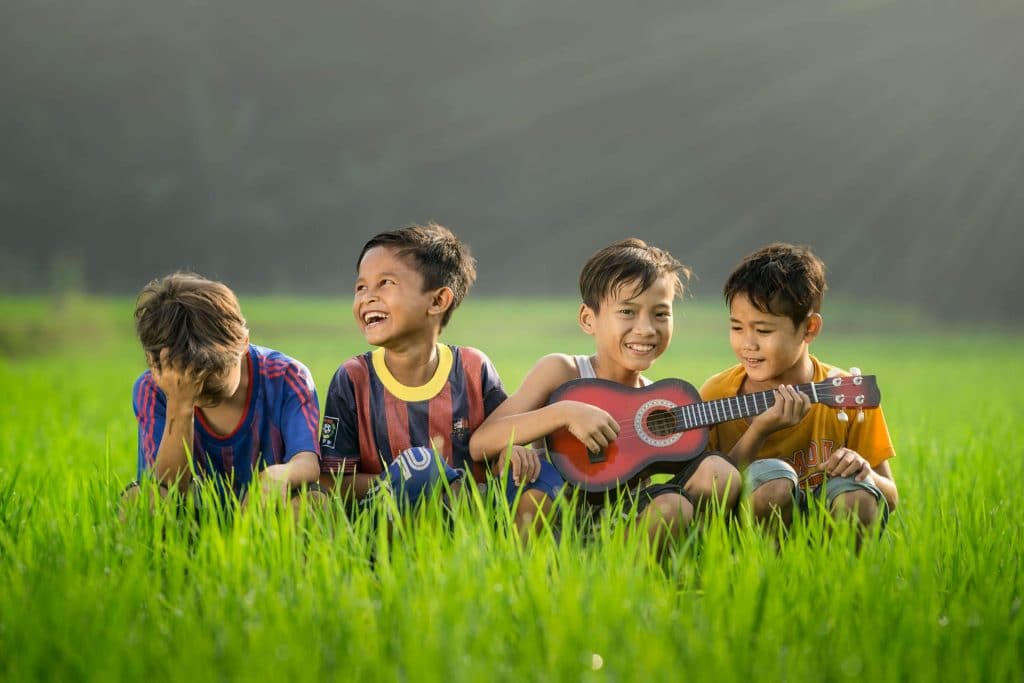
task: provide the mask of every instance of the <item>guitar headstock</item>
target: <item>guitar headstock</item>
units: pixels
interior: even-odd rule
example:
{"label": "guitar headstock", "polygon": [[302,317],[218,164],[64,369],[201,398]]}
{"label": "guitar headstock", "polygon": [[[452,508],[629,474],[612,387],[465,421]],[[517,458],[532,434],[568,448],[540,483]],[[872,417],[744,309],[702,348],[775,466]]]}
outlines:
{"label": "guitar headstock", "polygon": [[880,392],[874,375],[857,375],[848,376],[837,376],[815,383],[815,389],[820,403],[831,407],[843,409],[848,408],[874,408],[879,406],[881,399]]}

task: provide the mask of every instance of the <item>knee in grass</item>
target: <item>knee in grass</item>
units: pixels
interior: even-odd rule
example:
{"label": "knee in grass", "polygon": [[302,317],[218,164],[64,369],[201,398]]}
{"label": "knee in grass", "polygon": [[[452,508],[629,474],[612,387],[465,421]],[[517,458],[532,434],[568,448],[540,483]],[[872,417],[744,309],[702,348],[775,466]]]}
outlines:
{"label": "knee in grass", "polygon": [[138,504],[140,496],[140,488],[137,482],[133,482],[129,486],[122,491],[120,498],[118,509],[118,516],[121,522],[124,522],[127,518],[128,509]]}
{"label": "knee in grass", "polygon": [[764,519],[772,516],[775,512],[789,509],[793,506],[794,485],[792,481],[785,478],[768,480],[756,488],[751,495],[751,505],[754,516],[758,519]]}
{"label": "knee in grass", "polygon": [[706,482],[705,487],[706,491],[714,496],[716,501],[721,501],[727,510],[731,510],[736,504],[740,496],[741,484],[741,475],[734,465],[724,458],[717,455],[713,455],[706,458],[698,469],[698,473],[701,477],[702,482]]}
{"label": "knee in grass", "polygon": [[170,494],[168,487],[162,484],[155,486],[145,486],[138,481],[132,481],[121,493],[119,504],[119,517],[123,522],[126,518],[127,510],[143,502],[148,506],[150,514],[155,512],[157,502],[166,500]]}
{"label": "knee in grass", "polygon": [[553,502],[544,492],[536,489],[531,489],[523,492],[517,504],[515,515],[517,523],[529,523],[541,516],[549,516]]}
{"label": "knee in grass", "polygon": [[665,493],[654,498],[647,507],[647,513],[654,516],[662,523],[679,529],[687,527],[693,519],[693,506],[685,496],[675,493]]}
{"label": "knee in grass", "polygon": [[879,513],[879,503],[873,494],[867,491],[849,491],[839,494],[834,501],[832,507],[833,514],[846,516],[855,517],[861,526],[869,526],[875,522]]}
{"label": "knee in grass", "polygon": [[122,491],[121,498],[121,504],[134,504],[139,498],[141,489],[138,482],[132,482]]}
{"label": "knee in grass", "polygon": [[329,491],[318,483],[311,483],[304,487],[293,489],[291,496],[290,501],[293,512],[297,518],[302,512],[303,507],[312,512],[325,511],[328,509],[331,500]]}

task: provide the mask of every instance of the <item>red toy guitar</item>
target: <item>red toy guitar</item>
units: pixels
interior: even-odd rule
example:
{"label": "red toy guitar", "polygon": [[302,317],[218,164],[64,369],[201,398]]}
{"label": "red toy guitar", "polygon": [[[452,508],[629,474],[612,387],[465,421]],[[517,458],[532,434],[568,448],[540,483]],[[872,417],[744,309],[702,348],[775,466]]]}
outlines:
{"label": "red toy guitar", "polygon": [[[603,379],[578,379],[566,383],[553,392],[548,403],[571,399],[603,408],[621,425],[618,437],[603,451],[592,453],[564,427],[546,437],[546,446],[550,459],[567,481],[589,492],[605,491],[626,482],[646,469],[656,471],[658,463],[682,462],[694,458],[705,450],[708,438],[708,426],[735,419],[756,416],[774,405],[774,392],[766,391],[703,402],[694,386],[680,379],[665,379],[642,388],[631,388]],[[797,389],[810,397],[812,403],[820,403],[838,408],[873,408],[880,404],[880,393],[873,375],[829,378],[821,382],[796,385]],[[840,419],[847,418],[841,410]]]}

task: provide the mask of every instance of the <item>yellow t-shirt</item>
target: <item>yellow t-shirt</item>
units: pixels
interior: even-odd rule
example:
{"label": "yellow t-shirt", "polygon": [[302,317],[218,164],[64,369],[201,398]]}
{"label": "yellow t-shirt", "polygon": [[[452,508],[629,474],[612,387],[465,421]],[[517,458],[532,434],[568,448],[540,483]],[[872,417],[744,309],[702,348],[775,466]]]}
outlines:
{"label": "yellow t-shirt", "polygon": [[[801,486],[812,487],[819,485],[824,479],[823,465],[834,450],[844,446],[859,453],[873,467],[894,456],[894,450],[881,408],[864,409],[864,422],[857,422],[857,410],[847,410],[849,421],[844,423],[837,418],[838,410],[816,402],[811,406],[810,411],[798,425],[772,433],[765,441],[756,459],[779,458],[792,465],[799,477]],[[709,378],[699,390],[704,401],[736,396],[745,378],[745,371],[741,365],[736,365]],[[709,431],[709,448],[727,455],[749,427],[746,419],[736,419],[712,426]],[[810,355],[814,367],[813,382],[822,382],[833,368]],[[848,376],[847,372],[839,373]]]}

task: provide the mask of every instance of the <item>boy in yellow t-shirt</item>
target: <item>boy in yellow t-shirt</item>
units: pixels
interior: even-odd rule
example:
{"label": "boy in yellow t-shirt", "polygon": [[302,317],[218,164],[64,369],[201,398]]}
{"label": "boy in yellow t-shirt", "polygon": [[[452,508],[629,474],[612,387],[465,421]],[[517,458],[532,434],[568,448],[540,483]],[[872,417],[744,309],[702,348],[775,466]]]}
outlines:
{"label": "boy in yellow t-shirt", "polygon": [[709,448],[726,453],[742,469],[754,517],[761,522],[781,521],[786,527],[791,523],[794,506],[806,509],[808,498],[822,495],[833,515],[854,515],[863,527],[875,522],[882,500],[886,511],[895,509],[899,496],[888,462],[895,454],[881,408],[867,409],[842,421],[837,410],[821,404],[812,405],[809,397],[793,388],[797,384],[822,381],[836,374],[846,374],[810,355],[809,346],[822,329],[821,303],[826,286],[823,263],[806,247],[775,242],[745,257],[728,278],[723,291],[730,313],[730,342],[739,364],[707,379],[700,392],[704,401],[773,389],[776,403],[765,412],[751,419],[737,419],[711,427]]}

